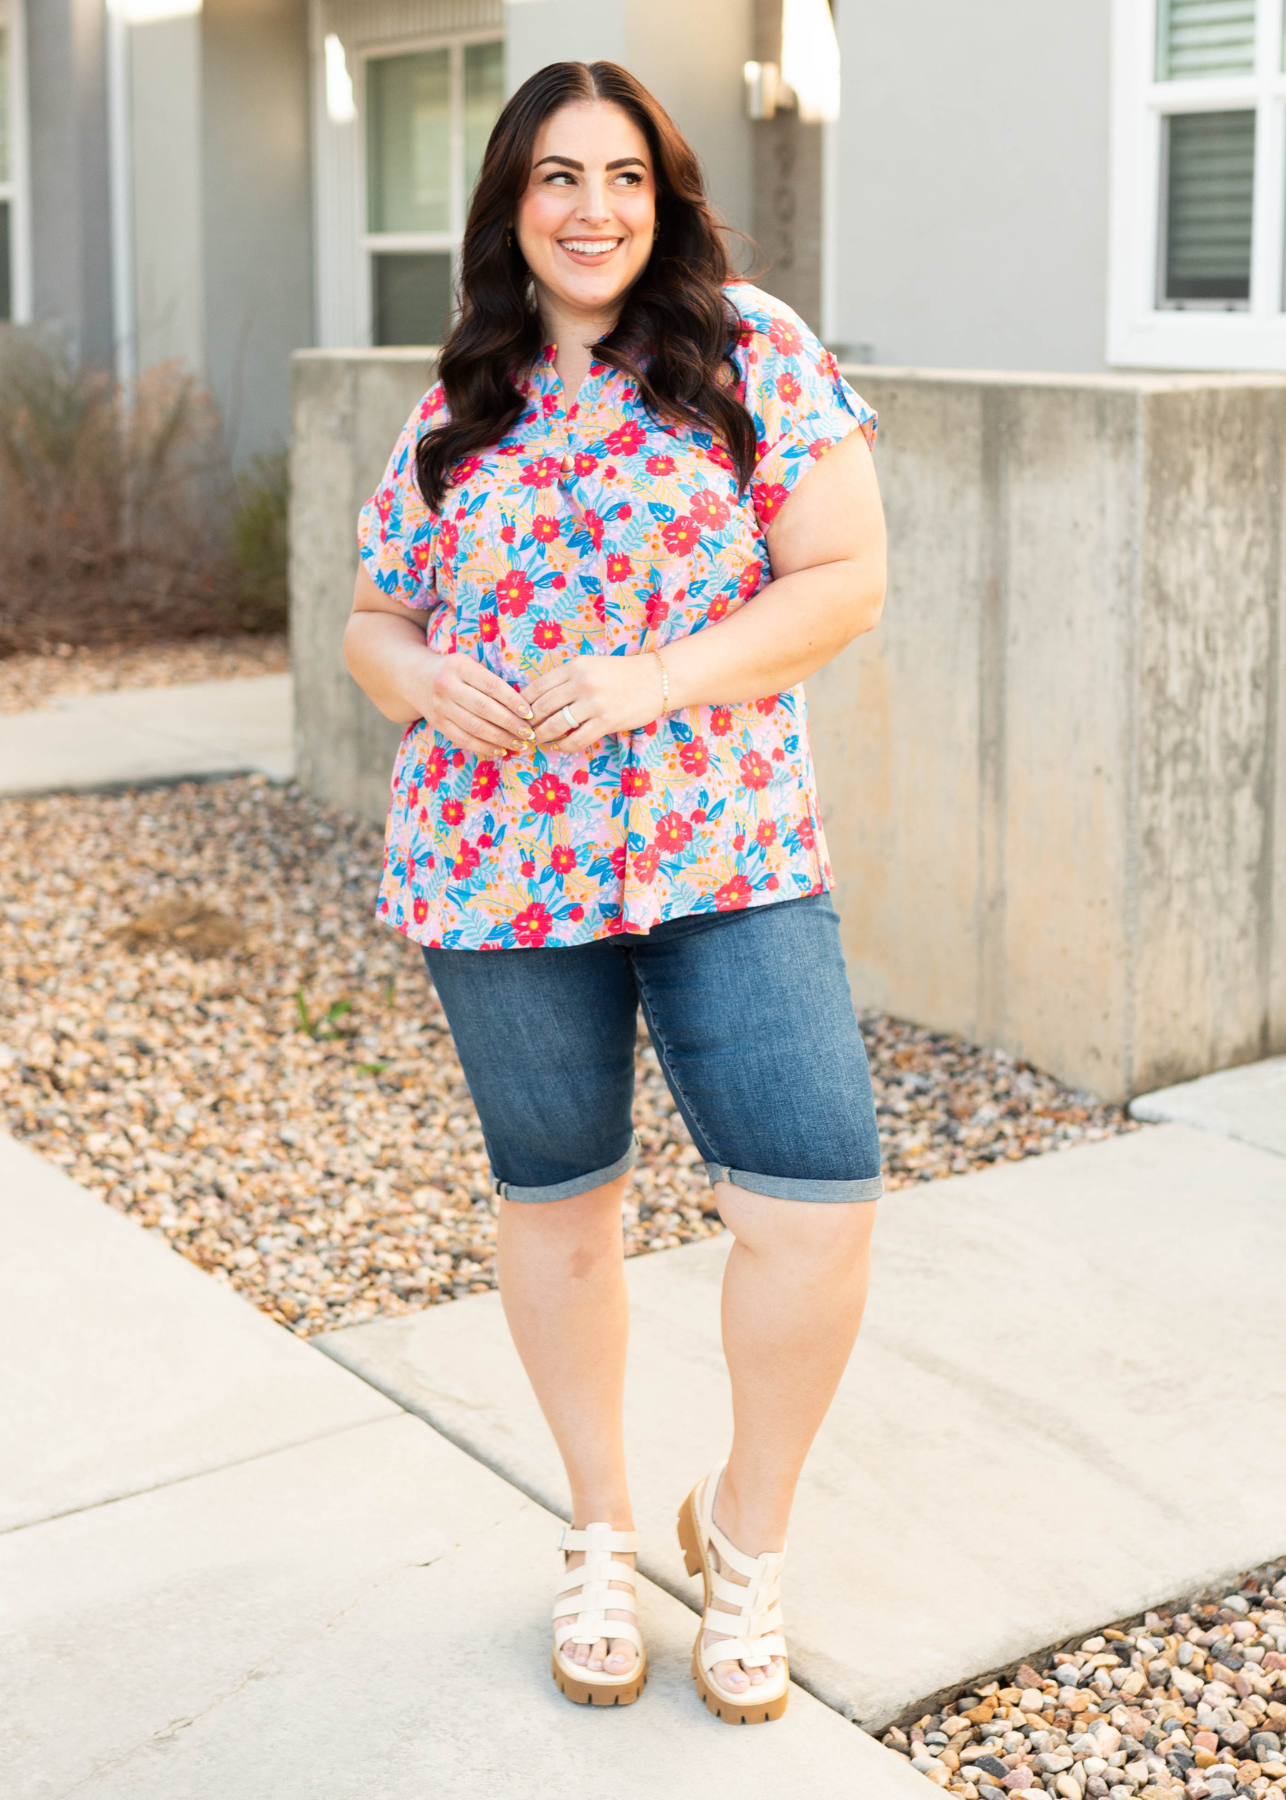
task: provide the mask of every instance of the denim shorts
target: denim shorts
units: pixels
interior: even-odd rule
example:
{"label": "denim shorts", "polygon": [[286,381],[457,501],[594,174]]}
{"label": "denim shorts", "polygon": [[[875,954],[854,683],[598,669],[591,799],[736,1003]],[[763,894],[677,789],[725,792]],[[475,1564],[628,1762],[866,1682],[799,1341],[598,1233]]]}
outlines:
{"label": "denim shorts", "polygon": [[562,1200],[607,1183],[633,1166],[637,1148],[632,1118],[636,1021],[640,1003],[664,1076],[710,1177],[768,1196],[809,1201],[869,1201],[881,1195],[880,1156],[870,1072],[847,981],[836,914],[826,892],[731,913],[700,913],[663,923],[644,936],[622,935],[572,947],[496,951],[424,949],[425,959],[447,1016],[484,1134],[497,1194],[514,1201]]}

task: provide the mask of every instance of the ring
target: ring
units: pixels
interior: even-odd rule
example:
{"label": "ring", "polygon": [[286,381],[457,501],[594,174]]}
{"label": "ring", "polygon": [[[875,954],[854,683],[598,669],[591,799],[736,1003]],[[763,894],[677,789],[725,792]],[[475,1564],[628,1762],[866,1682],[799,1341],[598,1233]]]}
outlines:
{"label": "ring", "polygon": [[563,716],[566,720],[570,729],[575,730],[579,728],[579,723],[572,712],[569,705],[564,705],[561,710]]}

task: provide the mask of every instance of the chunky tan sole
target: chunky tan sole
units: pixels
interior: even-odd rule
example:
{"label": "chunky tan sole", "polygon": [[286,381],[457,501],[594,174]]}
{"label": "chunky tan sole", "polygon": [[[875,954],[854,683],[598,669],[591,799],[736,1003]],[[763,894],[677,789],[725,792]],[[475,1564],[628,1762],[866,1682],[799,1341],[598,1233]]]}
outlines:
{"label": "chunky tan sole", "polygon": [[647,1674],[646,1652],[642,1654],[636,1671],[623,1682],[598,1682],[575,1679],[561,1666],[556,1651],[551,1653],[551,1670],[555,1683],[564,1696],[575,1703],[600,1706],[627,1705],[637,1700],[646,1684]]}
{"label": "chunky tan sole", "polygon": [[[731,1724],[761,1723],[781,1718],[786,1711],[789,1695],[789,1686],[776,1698],[767,1702],[755,1703],[752,1689],[741,1699],[727,1696],[714,1687],[700,1664],[699,1656],[704,1625],[699,1627],[693,1649],[691,1671],[697,1691],[708,1709],[722,1721]],[[695,1487],[681,1507],[677,1521],[677,1532],[688,1576],[701,1576],[703,1583],[703,1613],[710,1607],[711,1585],[702,1545],[696,1506],[696,1491]]]}

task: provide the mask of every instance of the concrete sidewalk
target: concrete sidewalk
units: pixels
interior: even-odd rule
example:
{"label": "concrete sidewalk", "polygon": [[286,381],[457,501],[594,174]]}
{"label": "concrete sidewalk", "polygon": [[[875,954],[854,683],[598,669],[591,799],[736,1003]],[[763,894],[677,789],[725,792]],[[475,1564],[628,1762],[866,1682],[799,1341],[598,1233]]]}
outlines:
{"label": "concrete sidewalk", "polygon": [[186,778],[261,772],[278,782],[289,779],[294,769],[292,686],[290,675],[270,675],[59,697],[38,710],[0,715],[0,796],[98,790]]}
{"label": "concrete sidewalk", "polygon": [[548,1678],[548,1614],[556,1574],[555,1519],[445,1438],[282,1329],[9,1139],[0,1138],[0,1362],[7,1387],[0,1461],[0,1589],[6,1597],[1,1647],[0,1785],[7,1800],[217,1800],[273,1794],[275,1800],[561,1800],[595,1791],[631,1800],[699,1791],[715,1800],[775,1800],[782,1794],[833,1792],[864,1800],[923,1800],[923,1779],[834,1712],[798,1689],[780,1725],[740,1732],[715,1722],[697,1702],[686,1668],[696,1621],[686,1608],[644,1580],[639,1602],[653,1673],[640,1704],[611,1711],[570,1706]]}
{"label": "concrete sidewalk", "polygon": [[1286,1158],[1286,1055],[1235,1068],[1139,1096],[1129,1108],[1134,1117],[1151,1122],[1176,1122],[1245,1142]]}
{"label": "concrete sidewalk", "polygon": [[[1286,1160],[1240,1143],[1173,1125],[891,1194],[883,1203],[869,1312],[857,1350],[800,1483],[785,1592],[794,1673],[834,1707],[876,1730],[914,1700],[1286,1550],[1286,1434],[1286,1311],[1271,1301],[1286,1265]],[[694,1598],[676,1547],[673,1516],[685,1491],[726,1452],[731,1426],[718,1326],[718,1292],[727,1238],[633,1259],[628,1444],[644,1569],[669,1591]],[[485,1296],[328,1334],[318,1344],[553,1509],[567,1506],[562,1470],[506,1332],[498,1297]],[[1203,1330],[1203,1299],[1243,1295],[1234,1320]]]}

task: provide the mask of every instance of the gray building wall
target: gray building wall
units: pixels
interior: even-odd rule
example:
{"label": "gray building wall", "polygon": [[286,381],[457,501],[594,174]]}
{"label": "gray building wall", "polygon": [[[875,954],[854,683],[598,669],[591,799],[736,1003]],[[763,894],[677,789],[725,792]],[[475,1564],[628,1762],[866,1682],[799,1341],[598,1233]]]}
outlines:
{"label": "gray building wall", "polygon": [[1110,0],[1082,0],[1075,8],[1033,4],[1031,0],[991,0],[986,7],[960,5],[958,0],[838,0],[836,11],[843,66],[843,106],[835,164],[837,341],[871,345],[872,359],[884,364],[1090,372],[1105,369]]}
{"label": "gray building wall", "polygon": [[689,138],[702,160],[712,201],[729,223],[749,232],[753,219],[752,146],[749,121],[744,116],[743,65],[753,55],[751,0],[539,0],[511,0],[507,7],[507,85],[510,92],[545,63],[561,60],[609,60],[621,63],[650,88]]}
{"label": "gray building wall", "polygon": [[111,225],[106,101],[105,10],[101,0],[26,0],[32,223],[33,311],[35,321],[62,326],[74,355],[110,368],[114,354],[111,270]]}
{"label": "gray building wall", "polygon": [[202,16],[201,106],[202,118],[203,268],[206,378],[223,411],[230,447],[237,461],[274,443],[285,444],[289,430],[291,351],[314,342],[311,261],[307,0],[205,0]]}

